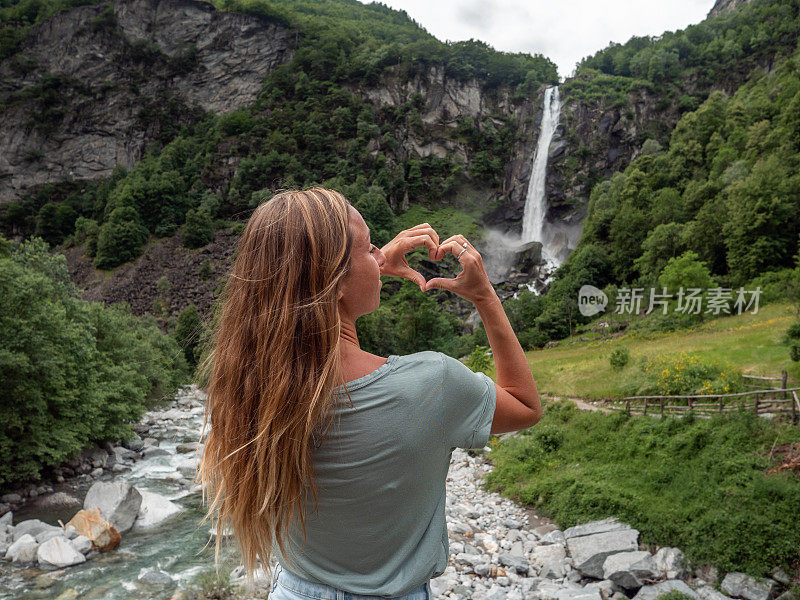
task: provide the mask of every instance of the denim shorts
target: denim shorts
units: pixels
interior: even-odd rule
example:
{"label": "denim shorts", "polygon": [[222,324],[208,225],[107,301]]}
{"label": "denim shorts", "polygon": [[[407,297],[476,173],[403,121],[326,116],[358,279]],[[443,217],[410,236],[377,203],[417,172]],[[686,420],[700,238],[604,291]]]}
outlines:
{"label": "denim shorts", "polygon": [[401,600],[433,600],[430,585],[428,581],[404,595],[392,597],[357,594],[341,590],[324,584],[314,583],[300,577],[278,566],[279,571],[275,583],[269,596],[269,600]]}

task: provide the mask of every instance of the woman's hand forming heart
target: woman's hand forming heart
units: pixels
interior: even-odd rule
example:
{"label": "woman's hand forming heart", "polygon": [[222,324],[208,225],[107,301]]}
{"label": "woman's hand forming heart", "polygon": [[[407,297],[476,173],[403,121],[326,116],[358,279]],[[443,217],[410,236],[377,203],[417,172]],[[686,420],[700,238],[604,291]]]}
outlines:
{"label": "woman's hand forming heart", "polygon": [[381,250],[385,257],[385,261],[381,268],[381,275],[402,277],[417,283],[422,291],[425,291],[426,282],[423,275],[409,266],[405,255],[414,249],[420,247],[427,247],[429,251],[429,258],[435,261],[439,245],[439,236],[428,223],[423,223],[409,229],[401,231],[396,237],[385,245]]}

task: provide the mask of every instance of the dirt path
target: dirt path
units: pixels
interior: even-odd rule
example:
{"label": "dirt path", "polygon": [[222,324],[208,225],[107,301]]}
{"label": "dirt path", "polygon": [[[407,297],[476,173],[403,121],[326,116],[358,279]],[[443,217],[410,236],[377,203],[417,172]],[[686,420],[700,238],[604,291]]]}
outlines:
{"label": "dirt path", "polygon": [[573,402],[579,409],[584,410],[606,412],[604,413],[612,412],[612,409],[599,406],[595,405],[588,401],[580,398],[565,397],[551,396],[547,396],[546,399],[549,400],[569,400]]}

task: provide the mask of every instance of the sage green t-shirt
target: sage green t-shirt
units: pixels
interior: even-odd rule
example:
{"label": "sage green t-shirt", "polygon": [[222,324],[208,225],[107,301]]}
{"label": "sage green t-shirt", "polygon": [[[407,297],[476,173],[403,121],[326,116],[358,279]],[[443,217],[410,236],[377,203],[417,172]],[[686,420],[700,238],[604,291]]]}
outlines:
{"label": "sage green t-shirt", "polygon": [[440,352],[426,351],[404,356],[391,355],[380,368],[347,384],[352,407],[342,389],[332,423],[314,454],[318,509],[313,513],[313,500],[306,503],[306,543],[299,525],[293,526],[288,535],[290,563],[278,552],[280,566],[303,578],[354,593],[381,596],[399,596],[445,572],[449,551],[445,517],[445,482],[453,448],[481,448],[487,443],[496,403],[496,385],[484,373],[475,373],[459,361]]}

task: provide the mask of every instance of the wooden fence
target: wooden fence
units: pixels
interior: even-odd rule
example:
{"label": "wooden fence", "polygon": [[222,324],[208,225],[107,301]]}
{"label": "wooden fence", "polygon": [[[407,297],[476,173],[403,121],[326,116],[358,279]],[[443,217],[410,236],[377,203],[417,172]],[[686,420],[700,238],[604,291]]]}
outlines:
{"label": "wooden fence", "polygon": [[[751,390],[736,393],[707,395],[637,396],[625,397],[620,401],[606,405],[611,408],[626,411],[630,414],[654,415],[683,414],[689,411],[702,416],[742,410],[749,410],[756,414],[769,413],[790,418],[795,425],[800,419],[800,399],[798,395],[800,387],[786,388],[787,376],[785,370],[780,378],[766,378],[747,376],[755,380],[772,380],[781,381],[782,386],[778,388]],[[685,400],[686,404],[676,403]]]}

